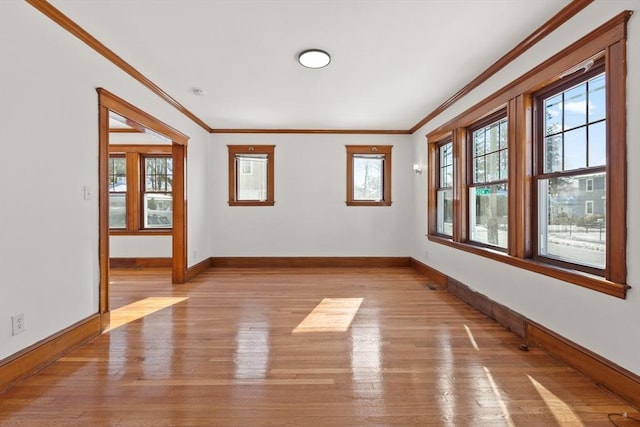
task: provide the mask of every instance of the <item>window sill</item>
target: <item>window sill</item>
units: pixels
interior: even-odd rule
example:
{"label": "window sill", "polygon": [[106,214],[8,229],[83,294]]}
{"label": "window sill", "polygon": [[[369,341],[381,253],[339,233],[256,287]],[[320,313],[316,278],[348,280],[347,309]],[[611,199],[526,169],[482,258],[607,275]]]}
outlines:
{"label": "window sill", "polygon": [[441,236],[433,235],[427,235],[428,239],[433,242],[443,244],[461,250],[488,258],[530,271],[534,272],[590,289],[620,298],[625,300],[627,291],[630,287],[628,285],[609,281],[601,277],[577,271],[550,265],[533,260],[514,257],[502,252],[465,243],[455,242],[450,239]]}
{"label": "window sill", "polygon": [[275,202],[276,201],[230,201],[228,202],[229,206],[274,206]]}
{"label": "window sill", "polygon": [[146,229],[144,230],[131,231],[125,230],[109,230],[109,236],[144,236],[161,235],[172,236],[172,229]]}
{"label": "window sill", "polygon": [[378,202],[374,201],[347,201],[346,204],[348,206],[391,206],[393,202],[382,201]]}

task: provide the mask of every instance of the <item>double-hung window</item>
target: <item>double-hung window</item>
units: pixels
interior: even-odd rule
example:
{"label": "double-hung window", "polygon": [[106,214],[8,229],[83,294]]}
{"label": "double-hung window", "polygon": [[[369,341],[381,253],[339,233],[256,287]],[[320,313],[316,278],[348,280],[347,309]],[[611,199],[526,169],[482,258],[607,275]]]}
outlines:
{"label": "double-hung window", "polygon": [[113,155],[109,157],[109,227],[112,229],[127,229],[127,165],[125,155]]}
{"label": "double-hung window", "polygon": [[453,184],[454,180],[453,173],[453,143],[449,140],[438,145],[437,152],[438,169],[437,208],[437,233],[446,236],[453,236]]}
{"label": "double-hung window", "polygon": [[469,195],[469,240],[478,243],[507,250],[508,235],[508,147],[506,111],[499,113],[500,118],[491,117],[487,124],[486,121],[479,126],[471,129],[469,142],[470,152],[467,158],[470,159],[470,183],[468,187]]}
{"label": "double-hung window", "polygon": [[597,274],[603,274],[606,262],[606,230],[607,226],[606,207],[607,199],[606,184],[607,174],[606,144],[606,77],[603,66],[593,68],[589,72],[550,88],[536,95],[538,137],[536,141],[538,158],[536,175],[537,189],[537,255],[546,261]]}
{"label": "double-hung window", "polygon": [[428,238],[433,241],[608,294],[624,298],[628,287],[626,283],[626,210],[626,24],[631,12],[623,12],[501,89],[427,135],[429,148]]}
{"label": "double-hung window", "polygon": [[169,156],[152,156],[148,155],[143,157],[143,170],[144,176],[142,179],[144,186],[142,194],[143,206],[143,226],[145,229],[156,228],[170,228],[172,225],[172,214],[173,208],[172,187],[173,175],[172,158]]}

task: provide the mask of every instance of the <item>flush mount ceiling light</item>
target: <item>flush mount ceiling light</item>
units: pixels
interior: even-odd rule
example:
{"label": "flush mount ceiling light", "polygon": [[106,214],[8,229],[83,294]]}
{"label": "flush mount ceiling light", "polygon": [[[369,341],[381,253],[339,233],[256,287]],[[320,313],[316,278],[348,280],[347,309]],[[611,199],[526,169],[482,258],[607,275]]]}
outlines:
{"label": "flush mount ceiling light", "polygon": [[309,49],[304,51],[299,54],[298,59],[299,63],[305,67],[315,69],[326,67],[330,63],[331,59],[330,55],[326,52],[322,50],[318,49]]}

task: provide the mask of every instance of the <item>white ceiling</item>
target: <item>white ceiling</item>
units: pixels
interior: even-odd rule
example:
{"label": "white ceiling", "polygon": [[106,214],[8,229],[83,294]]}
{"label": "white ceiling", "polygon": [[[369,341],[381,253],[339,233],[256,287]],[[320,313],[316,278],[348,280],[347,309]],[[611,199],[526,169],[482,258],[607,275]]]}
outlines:
{"label": "white ceiling", "polygon": [[[568,0],[224,0],[49,0],[55,6],[213,128],[407,130],[514,47],[566,5]],[[297,53],[308,48],[322,48],[333,56],[328,68],[317,70],[303,68],[296,61]],[[194,87],[206,90],[206,97],[197,97],[191,92]]]}

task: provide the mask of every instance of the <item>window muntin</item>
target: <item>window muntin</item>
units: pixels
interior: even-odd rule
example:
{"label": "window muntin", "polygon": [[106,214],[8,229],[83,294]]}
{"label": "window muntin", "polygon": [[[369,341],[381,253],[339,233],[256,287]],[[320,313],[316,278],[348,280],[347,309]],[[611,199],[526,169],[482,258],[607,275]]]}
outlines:
{"label": "window muntin", "polygon": [[347,206],[391,206],[391,158],[392,146],[371,146],[347,145]]}
{"label": "window muntin", "polygon": [[606,169],[606,95],[605,90],[606,78],[601,65],[588,74],[579,76],[568,82],[544,92],[538,96],[538,107],[542,113],[540,121],[542,140],[537,142],[543,160],[541,169],[537,175],[538,190],[537,201],[538,212],[537,255],[541,261],[547,261],[590,273],[604,275],[606,264]]}
{"label": "window muntin", "polygon": [[113,229],[126,229],[127,225],[127,170],[126,157],[122,155],[109,156],[109,227]]}
{"label": "window muntin", "polygon": [[229,163],[229,206],[271,206],[275,205],[274,196],[274,145],[228,145]]}
{"label": "window muntin", "polygon": [[507,118],[503,117],[478,128],[471,130],[470,146],[471,172],[471,182],[469,186],[469,240],[475,242],[503,249],[507,249],[508,241],[508,151]]}
{"label": "window muntin", "polygon": [[438,162],[438,180],[436,196],[437,200],[437,233],[447,236],[453,236],[453,187],[454,183],[453,174],[453,143],[449,141],[439,145],[437,150]]}
{"label": "window muntin", "polygon": [[144,189],[142,197],[143,205],[143,228],[150,228],[154,229],[171,228],[173,223],[173,206],[172,193],[173,169],[172,158],[168,156],[143,156],[144,185]]}

